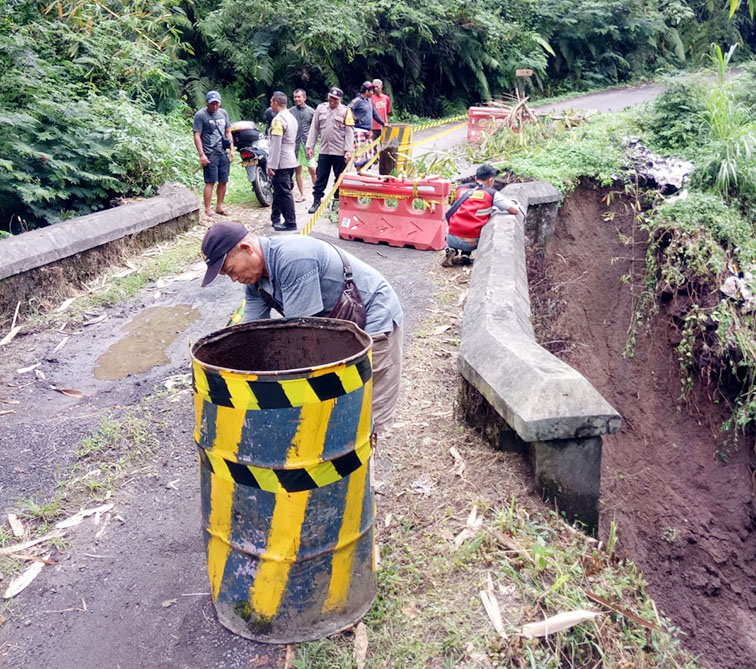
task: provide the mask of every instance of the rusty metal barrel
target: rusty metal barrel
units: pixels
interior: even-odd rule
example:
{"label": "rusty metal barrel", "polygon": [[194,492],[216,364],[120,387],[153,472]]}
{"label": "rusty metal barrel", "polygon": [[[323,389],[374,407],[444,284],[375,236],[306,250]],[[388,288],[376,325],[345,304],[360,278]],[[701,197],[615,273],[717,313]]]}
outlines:
{"label": "rusty metal barrel", "polygon": [[371,472],[371,410],[372,382],[370,337],[351,322],[323,318],[296,318],[252,322],[227,328],[204,337],[192,347],[196,441],[200,456],[201,510],[212,599],[221,624],[241,636],[268,643],[290,643],[322,638],[352,626],[367,612],[375,596],[374,527],[375,509]]}

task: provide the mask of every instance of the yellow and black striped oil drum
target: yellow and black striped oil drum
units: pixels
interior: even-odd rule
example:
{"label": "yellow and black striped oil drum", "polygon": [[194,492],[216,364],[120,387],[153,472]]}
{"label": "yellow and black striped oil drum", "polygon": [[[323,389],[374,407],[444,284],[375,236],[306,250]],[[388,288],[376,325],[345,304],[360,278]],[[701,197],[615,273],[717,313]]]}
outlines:
{"label": "yellow and black striped oil drum", "polygon": [[195,415],[195,440],[199,448],[202,518],[212,598],[221,624],[239,635],[264,642],[289,643],[322,638],[353,625],[367,612],[375,596],[374,529],[375,507],[371,478],[371,338],[351,322],[321,318],[299,318],[258,321],[234,326],[204,337],[192,347]]}
{"label": "yellow and black striped oil drum", "polygon": [[408,124],[388,124],[383,127],[381,135],[381,147],[394,147],[395,161],[396,159],[395,171],[406,171],[412,158],[413,132],[413,126]]}

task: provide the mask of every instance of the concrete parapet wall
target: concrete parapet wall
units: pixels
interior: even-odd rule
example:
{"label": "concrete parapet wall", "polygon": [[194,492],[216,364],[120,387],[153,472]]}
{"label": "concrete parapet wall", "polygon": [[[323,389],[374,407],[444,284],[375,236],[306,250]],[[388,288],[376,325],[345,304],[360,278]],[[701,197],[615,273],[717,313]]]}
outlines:
{"label": "concrete parapet wall", "polygon": [[28,232],[0,241],[0,314],[15,307],[18,300],[25,304],[32,299],[39,299],[48,288],[53,290],[59,283],[85,280],[98,270],[104,262],[116,260],[111,256],[130,247],[145,245],[169,238],[197,224],[199,220],[200,201],[192,191],[178,184],[170,183],[161,187],[156,197],[124,205]]}
{"label": "concrete parapet wall", "polygon": [[[555,196],[548,202],[550,186],[536,183],[511,185],[505,189],[505,195],[516,198],[526,212],[526,217],[497,213],[483,229],[472,274],[463,321],[459,365],[462,376],[487,402],[523,442],[529,443],[538,485],[572,519],[579,519],[594,530],[598,517],[598,495],[600,479],[601,435],[616,432],[621,428],[621,417],[584,377],[536,343],[530,318],[530,306],[525,255],[526,223],[534,205],[554,204]],[[546,240],[553,230],[552,223],[535,235],[537,239]],[[462,404],[472,395],[463,392],[461,398]]]}

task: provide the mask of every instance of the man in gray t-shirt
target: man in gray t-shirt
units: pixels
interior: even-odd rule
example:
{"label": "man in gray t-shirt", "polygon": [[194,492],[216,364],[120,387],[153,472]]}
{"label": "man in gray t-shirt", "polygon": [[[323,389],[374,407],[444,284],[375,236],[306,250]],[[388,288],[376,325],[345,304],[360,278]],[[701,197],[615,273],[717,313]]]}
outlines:
{"label": "man in gray t-shirt", "polygon": [[[205,184],[203,198],[206,216],[212,217],[216,214],[229,215],[222,206],[226,191],[230,167],[230,163],[234,158],[233,142],[230,128],[231,124],[227,112],[220,108],[221,96],[217,91],[208,91],[206,98],[206,108],[196,112],[193,122],[194,140],[203,170]],[[216,183],[218,184],[215,212],[211,207],[212,194]],[[224,139],[229,142],[229,156],[223,147]]]}
{"label": "man in gray t-shirt", "polygon": [[[344,266],[338,252],[331,244],[311,237],[296,235],[269,238],[255,236],[238,223],[224,222],[211,226],[202,242],[202,253],[208,267],[202,286],[208,285],[219,274],[228,275],[233,281],[245,284],[245,305],[243,322],[269,318],[272,306],[286,317],[328,316],[341,295],[344,281]],[[402,335],[401,326],[403,314],[399,300],[393,289],[378,271],[350,254],[344,253],[352,269],[354,280],[366,309],[366,322],[363,328],[373,338],[373,418],[376,432],[386,431],[393,423],[398,398],[401,370]]]}

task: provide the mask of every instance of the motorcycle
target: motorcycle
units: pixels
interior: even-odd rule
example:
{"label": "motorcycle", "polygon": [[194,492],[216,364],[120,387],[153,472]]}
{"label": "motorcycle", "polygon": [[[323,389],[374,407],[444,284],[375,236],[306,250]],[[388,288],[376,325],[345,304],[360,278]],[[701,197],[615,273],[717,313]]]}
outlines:
{"label": "motorcycle", "polygon": [[273,198],[272,183],[267,170],[267,163],[270,147],[269,138],[260,132],[253,121],[240,121],[231,125],[230,129],[235,146],[241,158],[241,165],[247,170],[247,177],[261,206],[266,207],[271,206]]}

